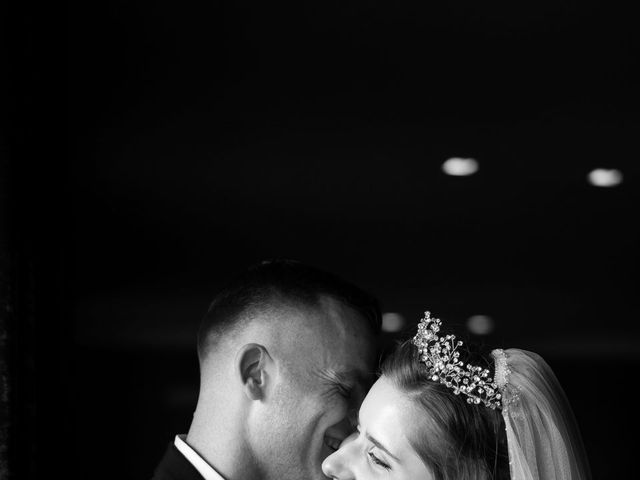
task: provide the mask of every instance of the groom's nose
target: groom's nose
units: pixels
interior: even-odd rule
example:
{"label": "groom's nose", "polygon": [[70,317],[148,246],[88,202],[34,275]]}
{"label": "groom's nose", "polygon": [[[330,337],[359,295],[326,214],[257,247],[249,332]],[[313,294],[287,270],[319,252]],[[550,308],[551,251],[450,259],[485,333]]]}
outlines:
{"label": "groom's nose", "polygon": [[323,473],[328,477],[337,480],[352,480],[355,478],[350,467],[349,468],[350,463],[348,460],[351,445],[357,436],[359,434],[355,433],[345,439],[338,450],[326,458],[322,464]]}

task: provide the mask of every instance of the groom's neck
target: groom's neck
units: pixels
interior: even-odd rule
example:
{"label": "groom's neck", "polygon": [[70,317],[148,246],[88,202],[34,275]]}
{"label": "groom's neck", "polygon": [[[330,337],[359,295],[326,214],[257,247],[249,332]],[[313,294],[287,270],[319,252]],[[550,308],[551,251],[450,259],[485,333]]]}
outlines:
{"label": "groom's neck", "polygon": [[187,435],[186,442],[219,474],[226,480],[240,480],[248,478],[259,480],[260,476],[251,458],[250,451],[245,435],[246,430],[243,423],[243,416],[239,416],[236,412],[232,412],[219,409],[205,409],[199,405],[194,414],[193,420]]}

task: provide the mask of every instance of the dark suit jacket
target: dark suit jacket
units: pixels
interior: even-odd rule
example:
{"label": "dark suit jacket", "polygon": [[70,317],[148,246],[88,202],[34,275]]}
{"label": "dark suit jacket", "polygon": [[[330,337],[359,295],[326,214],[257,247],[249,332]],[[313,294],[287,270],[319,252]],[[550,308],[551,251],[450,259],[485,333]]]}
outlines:
{"label": "dark suit jacket", "polygon": [[175,446],[172,440],[164,456],[155,470],[152,480],[204,480],[203,478],[193,465],[189,462]]}

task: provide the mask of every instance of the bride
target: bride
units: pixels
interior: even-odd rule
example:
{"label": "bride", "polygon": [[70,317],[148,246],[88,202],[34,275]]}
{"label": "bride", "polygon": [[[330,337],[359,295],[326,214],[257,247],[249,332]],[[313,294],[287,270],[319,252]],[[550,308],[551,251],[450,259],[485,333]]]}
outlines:
{"label": "bride", "polygon": [[452,335],[439,335],[441,322],[426,312],[413,339],[402,344],[384,363],[381,376],[369,392],[359,411],[358,432],[344,440],[340,448],[323,462],[323,473],[336,480],[386,478],[406,480],[586,480],[591,478],[580,435],[567,400],[554,374],[544,360],[534,353],[518,349],[494,350],[488,359],[473,358],[470,352],[461,352],[462,343]]}

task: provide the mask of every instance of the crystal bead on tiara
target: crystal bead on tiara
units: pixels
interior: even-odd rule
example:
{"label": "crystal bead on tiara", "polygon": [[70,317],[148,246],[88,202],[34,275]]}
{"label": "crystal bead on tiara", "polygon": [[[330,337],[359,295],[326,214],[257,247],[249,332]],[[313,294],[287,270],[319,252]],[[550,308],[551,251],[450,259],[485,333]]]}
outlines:
{"label": "crystal bead on tiara", "polygon": [[427,368],[430,379],[438,382],[453,390],[454,395],[462,394],[467,397],[467,402],[471,404],[483,404],[492,409],[501,408],[501,394],[498,386],[490,375],[489,370],[478,366],[466,364],[459,359],[460,353],[456,350],[464,343],[456,340],[455,335],[447,335],[442,337],[438,335],[442,321],[436,318],[432,318],[428,310],[418,325],[418,330],[412,341],[417,346],[420,360]]}

